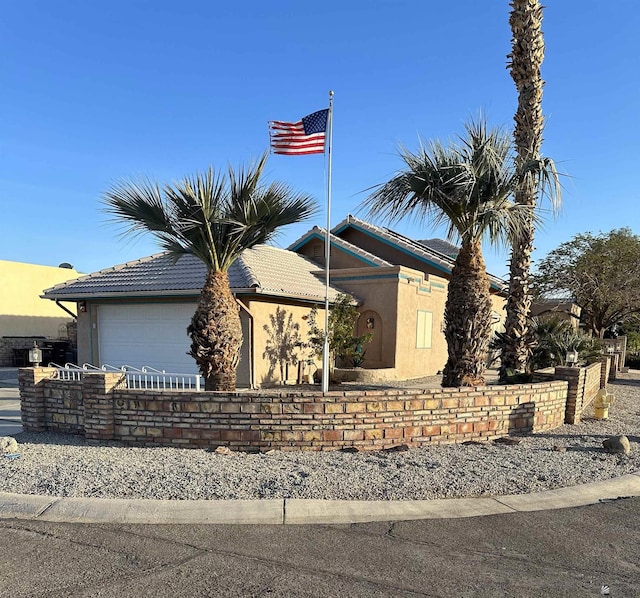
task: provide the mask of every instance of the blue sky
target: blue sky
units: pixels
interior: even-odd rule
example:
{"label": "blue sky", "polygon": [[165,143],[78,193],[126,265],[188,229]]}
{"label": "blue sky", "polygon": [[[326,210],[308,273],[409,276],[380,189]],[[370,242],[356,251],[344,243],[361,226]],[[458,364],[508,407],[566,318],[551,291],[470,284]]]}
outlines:
{"label": "blue sky", "polygon": [[[153,238],[121,239],[118,226],[107,221],[99,196],[117,180],[142,174],[165,182],[213,165],[220,168],[252,161],[268,147],[267,120],[294,120],[328,105],[328,90],[335,90],[332,225],[357,210],[369,188],[390,178],[401,165],[397,152],[399,143],[415,150],[419,137],[449,139],[462,131],[463,123],[482,109],[492,124],[511,127],[518,96],[505,65],[510,48],[508,0],[442,2],[418,0],[379,0],[313,3],[290,1],[220,3],[191,0],[111,0],[107,2],[25,0],[5,4],[0,25],[0,114],[0,259],[50,265],[68,262],[86,273],[157,252]],[[638,204],[640,78],[637,45],[640,11],[635,0],[547,0],[545,12],[544,112],[547,119],[543,149],[566,172],[563,214],[555,220],[548,215],[536,241],[538,259],[577,233],[606,231],[625,226],[640,234]],[[315,195],[324,207],[325,158],[318,156],[270,156],[267,175]],[[443,232],[407,220],[392,227],[414,238],[441,236]],[[484,249],[489,272],[506,276],[508,252]],[[276,243],[285,247],[314,224],[325,225],[322,212],[314,221],[286,229]]]}

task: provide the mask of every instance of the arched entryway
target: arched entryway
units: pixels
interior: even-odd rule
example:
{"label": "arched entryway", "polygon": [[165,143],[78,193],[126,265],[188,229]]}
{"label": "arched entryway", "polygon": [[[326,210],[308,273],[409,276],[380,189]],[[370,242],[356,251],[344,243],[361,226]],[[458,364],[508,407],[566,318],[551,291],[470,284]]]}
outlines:
{"label": "arched entryway", "polygon": [[361,336],[365,334],[372,334],[371,342],[365,345],[366,355],[364,367],[382,367],[382,361],[383,323],[378,313],[372,310],[367,310],[360,315],[357,324],[357,335]]}

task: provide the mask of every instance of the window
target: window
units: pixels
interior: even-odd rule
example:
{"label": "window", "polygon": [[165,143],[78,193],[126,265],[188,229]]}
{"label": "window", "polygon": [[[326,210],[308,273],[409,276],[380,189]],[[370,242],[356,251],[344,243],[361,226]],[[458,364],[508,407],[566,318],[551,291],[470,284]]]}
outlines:
{"label": "window", "polygon": [[432,344],[432,335],[433,313],[428,311],[417,311],[417,333],[416,348],[431,348]]}

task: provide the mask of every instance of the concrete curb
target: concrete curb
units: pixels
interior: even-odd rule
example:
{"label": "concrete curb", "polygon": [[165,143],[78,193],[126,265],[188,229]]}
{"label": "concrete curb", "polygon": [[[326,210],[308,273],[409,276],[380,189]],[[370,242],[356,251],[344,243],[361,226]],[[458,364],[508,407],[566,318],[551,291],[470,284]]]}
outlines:
{"label": "concrete curb", "polygon": [[65,498],[5,493],[0,492],[0,519],[24,519],[76,523],[180,524],[338,524],[426,519],[460,518],[583,506],[622,497],[640,496],[640,471],[617,478],[571,487],[531,494],[491,497],[406,501],[362,501],[287,499],[265,500],[204,500],[200,501],[76,498]]}

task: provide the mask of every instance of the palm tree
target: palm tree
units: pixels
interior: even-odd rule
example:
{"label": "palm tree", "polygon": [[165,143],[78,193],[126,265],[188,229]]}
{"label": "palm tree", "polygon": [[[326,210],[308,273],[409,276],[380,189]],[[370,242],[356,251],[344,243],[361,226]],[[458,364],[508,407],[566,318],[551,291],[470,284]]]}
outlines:
{"label": "palm tree", "polygon": [[158,240],[161,247],[177,259],[182,255],[190,253],[200,258],[208,270],[195,313],[187,330],[191,340],[190,352],[205,380],[205,390],[235,391],[242,335],[238,305],[231,291],[227,271],[244,250],[271,239],[280,227],[306,219],[316,212],[316,202],[310,196],[292,191],[286,184],[279,182],[264,184],[261,179],[267,158],[266,152],[256,163],[235,171],[229,166],[226,176],[210,167],[207,172],[162,186],[148,180],[127,180],[111,188],[103,195],[106,211],[127,224],[127,232],[135,234],[149,232]]}
{"label": "palm tree", "polygon": [[[544,120],[542,112],[542,96],[544,82],[541,77],[540,69],[544,56],[544,41],[541,27],[543,8],[538,0],[511,0],[510,24],[512,32],[512,49],[509,66],[518,94],[518,104],[515,116],[514,140],[517,153],[516,167],[521,173],[520,180],[515,196],[516,203],[535,209],[541,184],[543,191],[547,191],[554,211],[559,209],[561,197],[557,174],[551,160],[541,160],[540,153]],[[535,228],[532,220],[523,227],[523,235],[512,244],[510,265],[509,291],[504,337],[505,345],[501,356],[500,379],[506,382],[508,375],[525,370],[528,356],[527,335],[531,302],[530,283],[530,270]],[[545,168],[537,171],[527,167],[533,163],[545,164]]]}
{"label": "palm tree", "polygon": [[482,240],[486,238],[493,244],[504,243],[518,235],[522,226],[530,216],[528,208],[515,205],[511,199],[517,180],[514,167],[510,136],[500,129],[488,130],[485,120],[481,118],[466,125],[466,135],[447,146],[438,141],[422,144],[417,154],[402,148],[401,155],[407,168],[379,187],[364,203],[370,214],[396,221],[408,215],[416,216],[420,220],[430,220],[433,227],[443,224],[447,225],[447,238],[452,241],[460,240],[461,246],[452,271],[445,308],[445,334],[448,350],[448,358],[444,371],[442,386],[464,386],[482,383],[491,331],[491,309],[490,288],[481,246]]}

